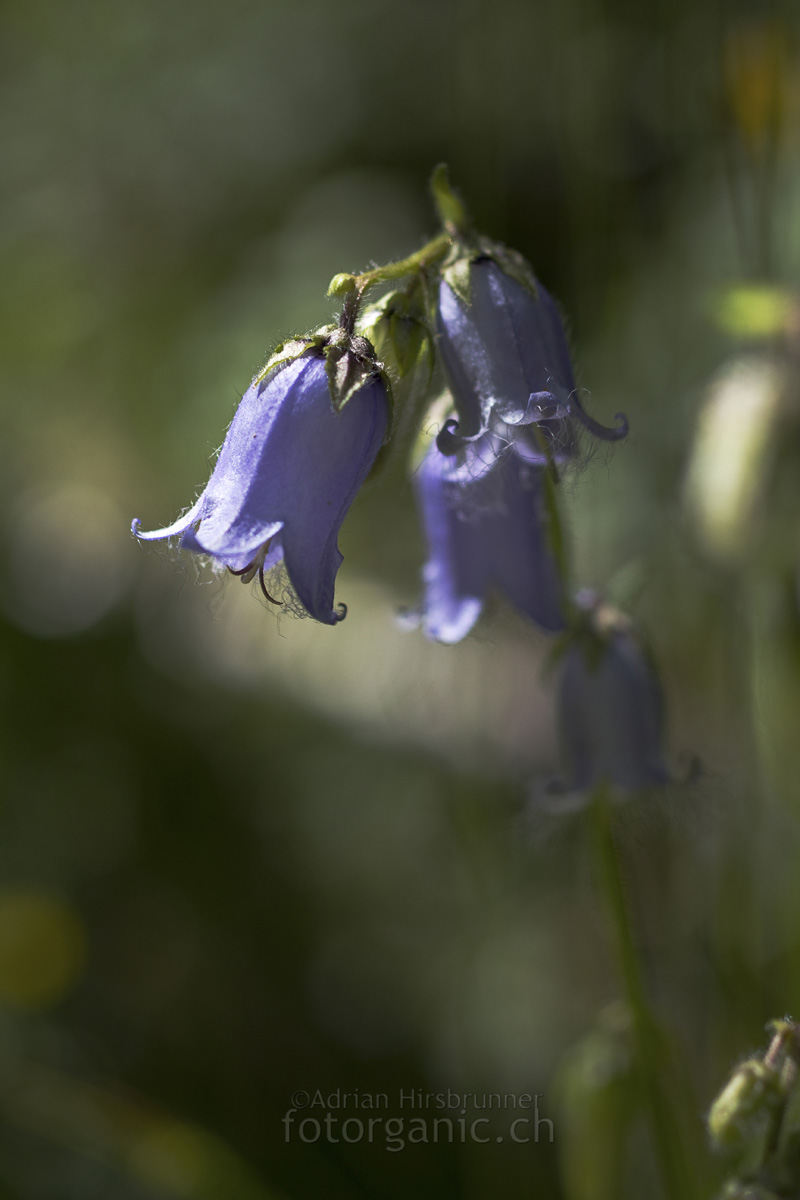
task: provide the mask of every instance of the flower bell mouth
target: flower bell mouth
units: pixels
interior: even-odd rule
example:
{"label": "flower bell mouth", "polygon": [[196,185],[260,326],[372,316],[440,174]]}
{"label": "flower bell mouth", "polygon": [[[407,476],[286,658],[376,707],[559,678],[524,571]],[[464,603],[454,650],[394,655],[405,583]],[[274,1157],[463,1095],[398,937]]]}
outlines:
{"label": "flower bell mouth", "polygon": [[[629,424],[624,412],[615,413],[613,426],[605,426],[587,413],[579,398],[577,389],[573,389],[565,401],[559,401],[553,393],[531,393],[522,421],[506,422],[513,427],[540,427],[552,437],[550,426],[559,423],[565,425],[572,417],[594,437],[601,441],[612,442],[624,439],[629,434]],[[439,451],[450,458],[465,446],[480,439],[486,431],[487,425],[471,435],[461,435],[459,419],[450,417],[445,423],[436,440]],[[549,457],[560,457],[557,447]]]}
{"label": "flower bell mouth", "polygon": [[[237,570],[228,565],[227,569],[230,574],[237,577],[242,584],[250,584],[257,575],[261,592],[269,603],[277,607],[282,607],[282,602],[274,598],[267,589],[265,578],[265,569],[266,559],[275,537],[266,541],[249,564],[243,568]],[[347,606],[344,602],[340,602],[335,606],[334,615],[337,623],[345,619],[347,612]]]}
{"label": "flower bell mouth", "polygon": [[242,583],[249,584],[257,574],[261,591],[268,602],[280,608],[281,602],[272,597],[266,586],[265,579],[265,560],[273,538],[269,538],[262,546],[250,564],[241,569],[237,570],[228,566],[227,570],[233,575],[238,577]]}
{"label": "flower bell mouth", "polygon": [[577,427],[582,427],[594,438],[611,443],[627,436],[629,426],[623,414],[616,413],[613,427],[604,426],[585,411],[576,386],[563,322],[555,301],[528,268],[521,269],[518,261],[501,247],[484,243],[482,254],[463,246],[456,261],[445,263],[439,283],[436,313],[436,346],[454,403],[456,416],[441,431],[437,440],[440,453],[450,456],[487,430],[494,419],[512,427],[539,426],[547,438],[549,457],[557,462],[575,458],[578,452]]}

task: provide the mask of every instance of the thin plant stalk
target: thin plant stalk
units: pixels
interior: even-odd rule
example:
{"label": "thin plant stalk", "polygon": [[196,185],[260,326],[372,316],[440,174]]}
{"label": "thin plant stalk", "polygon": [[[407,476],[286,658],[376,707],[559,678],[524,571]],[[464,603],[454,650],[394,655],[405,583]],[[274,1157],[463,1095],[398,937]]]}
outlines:
{"label": "thin plant stalk", "polygon": [[596,854],[600,873],[600,883],[615,936],[620,970],[628,1004],[633,1018],[636,1051],[640,1067],[649,1123],[655,1152],[669,1200],[694,1200],[698,1190],[688,1167],[677,1122],[665,1088],[665,1078],[670,1068],[664,1060],[661,1033],[648,1001],[632,930],[616,846],[613,835],[606,788],[601,785],[595,792],[592,804]]}

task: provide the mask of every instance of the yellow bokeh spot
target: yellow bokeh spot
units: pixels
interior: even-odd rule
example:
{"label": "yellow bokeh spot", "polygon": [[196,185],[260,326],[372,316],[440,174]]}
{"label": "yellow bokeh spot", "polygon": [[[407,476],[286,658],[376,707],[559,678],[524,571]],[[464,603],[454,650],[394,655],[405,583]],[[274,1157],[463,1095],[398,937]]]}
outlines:
{"label": "yellow bokeh spot", "polygon": [[728,32],[723,55],[723,78],[730,112],[745,143],[753,150],[760,149],[769,135],[778,133],[784,117],[788,84],[788,41],[785,30],[778,25],[765,22],[738,23]]}
{"label": "yellow bokeh spot", "polygon": [[751,338],[771,338],[786,332],[792,323],[792,319],[800,306],[796,295],[785,289],[764,285],[742,285],[728,289],[716,303],[716,315],[718,324],[724,331],[735,336]]}
{"label": "yellow bokeh spot", "polygon": [[0,1003],[23,1009],[46,1008],[58,1002],[78,978],[85,960],[87,942],[79,917],[65,901],[45,893],[29,889],[0,889]]}

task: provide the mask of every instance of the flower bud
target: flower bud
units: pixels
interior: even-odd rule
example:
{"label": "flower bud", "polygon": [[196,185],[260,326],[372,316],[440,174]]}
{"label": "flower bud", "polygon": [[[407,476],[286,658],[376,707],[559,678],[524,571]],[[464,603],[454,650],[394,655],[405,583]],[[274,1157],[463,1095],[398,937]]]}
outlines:
{"label": "flower bud", "polygon": [[619,1003],[608,1006],[601,1014],[596,1027],[568,1050],[557,1069],[555,1083],[558,1111],[559,1147],[562,1181],[567,1200],[615,1200],[619,1197],[631,1127],[641,1104],[639,1075],[637,1071],[633,1022],[626,1007]]}
{"label": "flower bud", "polygon": [[700,415],[687,477],[686,496],[701,538],[711,554],[723,561],[742,562],[748,558],[754,544],[765,534],[771,543],[778,531],[764,528],[769,516],[763,508],[775,462],[779,432],[791,425],[795,405],[790,401],[786,368],[776,359],[755,355],[736,359],[724,367],[710,387]]}
{"label": "flower bud", "polygon": [[726,1150],[740,1147],[747,1139],[758,1135],[771,1115],[783,1102],[784,1097],[778,1072],[757,1057],[745,1061],[738,1066],[723,1090],[713,1103],[708,1116],[708,1128],[712,1143],[717,1149]]}
{"label": "flower bud", "polygon": [[585,593],[577,598],[580,612],[562,660],[558,702],[558,724],[566,777],[558,786],[558,791],[591,790],[604,782],[625,789],[638,789],[669,782],[670,774],[664,762],[662,747],[664,704],[659,680],[650,652],[624,616],[609,607],[598,604],[593,596]]}

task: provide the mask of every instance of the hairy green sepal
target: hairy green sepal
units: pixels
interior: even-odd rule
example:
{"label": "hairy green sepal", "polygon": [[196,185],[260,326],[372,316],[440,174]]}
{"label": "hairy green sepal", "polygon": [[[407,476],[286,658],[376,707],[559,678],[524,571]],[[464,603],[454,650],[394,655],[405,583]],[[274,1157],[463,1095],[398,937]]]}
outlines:
{"label": "hairy green sepal", "polygon": [[338,413],[358,390],[374,379],[380,377],[384,384],[391,410],[393,403],[390,381],[369,340],[365,337],[349,334],[338,325],[324,325],[308,336],[289,339],[277,346],[254,381],[259,382],[273,372],[280,370],[305,354],[320,354],[324,357],[332,404]]}
{"label": "hairy green sepal", "polygon": [[522,286],[538,299],[538,285],[534,272],[523,256],[516,251],[490,239],[480,237],[472,241],[455,240],[441,267],[441,274],[458,298],[468,307],[471,302],[471,268],[473,263],[482,259],[491,259],[503,272]]}
{"label": "hairy green sepal", "polygon": [[381,358],[387,360],[399,378],[403,378],[416,367],[424,354],[432,355],[432,342],[418,288],[411,294],[403,289],[389,292],[363,312],[359,320],[359,325],[369,336]]}
{"label": "hairy green sepal", "polygon": [[372,380],[383,374],[382,365],[377,360],[372,344],[364,337],[352,335],[341,329],[336,329],[329,338],[323,350],[333,408],[338,412],[342,410],[349,400],[364,386]]}

